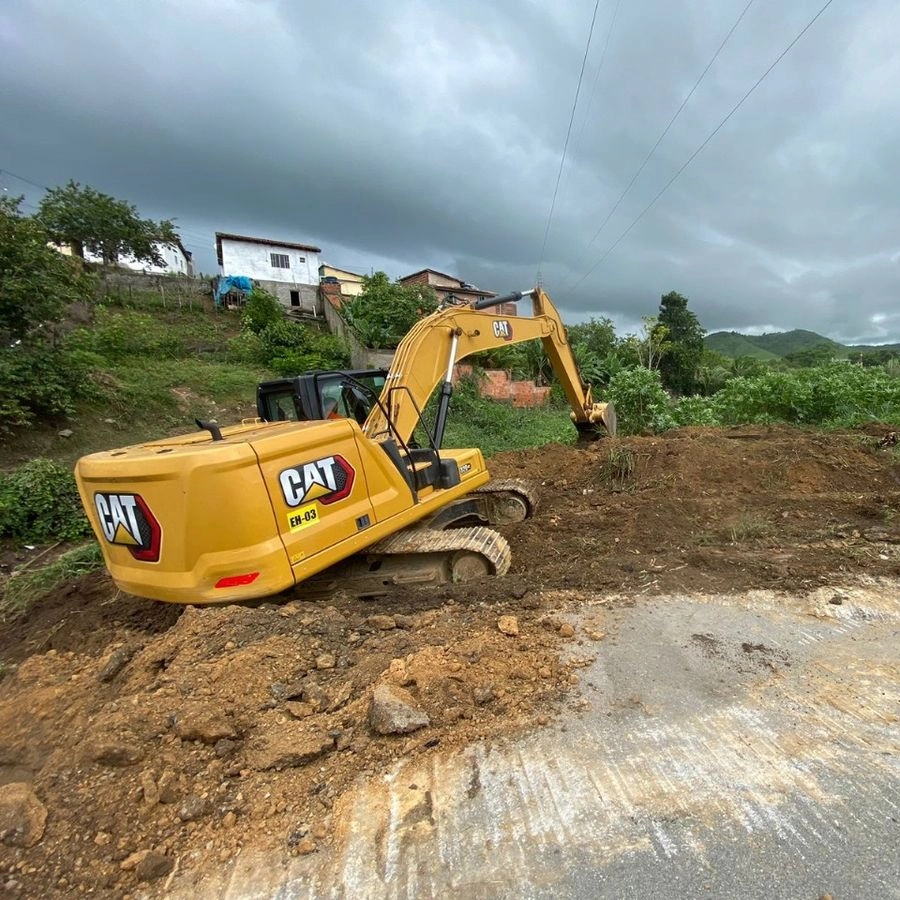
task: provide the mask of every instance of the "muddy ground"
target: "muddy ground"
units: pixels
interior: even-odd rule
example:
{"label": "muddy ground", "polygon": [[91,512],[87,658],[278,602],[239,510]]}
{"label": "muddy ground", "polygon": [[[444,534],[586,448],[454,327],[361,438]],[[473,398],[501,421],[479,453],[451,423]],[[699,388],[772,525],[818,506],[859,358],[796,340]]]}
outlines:
{"label": "muddy ground", "polygon": [[[540,506],[533,520],[504,529],[515,556],[510,576],[462,585],[403,591],[378,604],[337,596],[328,602],[308,603],[299,594],[255,607],[183,609],[124,596],[99,572],[67,585],[0,633],[0,657],[8,666],[0,685],[0,785],[27,784],[14,798],[0,786],[0,886],[12,896],[162,894],[173,873],[224,867],[247,850],[311,854],[331,843],[333,806],[355,780],[378,777],[400,757],[415,757],[485,739],[495,741],[567,714],[566,693],[578,679],[579,658],[603,653],[604,618],[585,622],[575,634],[564,621],[566,612],[599,595],[609,610],[657,593],[728,592],[757,588],[804,592],[839,576],[900,574],[900,469],[893,451],[878,446],[886,427],[826,436],[783,428],[686,429],[662,436],[603,441],[584,449],[560,446],[498,455],[489,462],[494,476],[527,478],[539,486]],[[373,689],[382,684],[410,702],[422,726],[406,734],[379,734],[369,718]]]}

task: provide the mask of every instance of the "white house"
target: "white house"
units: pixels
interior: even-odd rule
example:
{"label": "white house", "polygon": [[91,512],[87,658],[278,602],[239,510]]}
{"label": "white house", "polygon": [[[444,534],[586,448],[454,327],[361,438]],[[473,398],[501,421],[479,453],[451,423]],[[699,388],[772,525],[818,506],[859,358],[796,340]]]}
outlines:
{"label": "white house", "polygon": [[[157,242],[155,246],[165,262],[165,266],[159,266],[143,261],[139,261],[129,255],[120,256],[114,265],[134,271],[152,274],[179,274],[193,277],[194,273],[191,251],[186,250],[179,239],[174,247]],[[85,249],[84,258],[88,263],[103,264],[103,257]],[[54,245],[55,249],[66,255],[73,255],[70,245]]]}
{"label": "white house", "polygon": [[221,276],[247,276],[278,297],[284,305],[314,312],[319,312],[318,288],[319,282],[319,260],[320,248],[306,244],[216,232],[216,249]]}

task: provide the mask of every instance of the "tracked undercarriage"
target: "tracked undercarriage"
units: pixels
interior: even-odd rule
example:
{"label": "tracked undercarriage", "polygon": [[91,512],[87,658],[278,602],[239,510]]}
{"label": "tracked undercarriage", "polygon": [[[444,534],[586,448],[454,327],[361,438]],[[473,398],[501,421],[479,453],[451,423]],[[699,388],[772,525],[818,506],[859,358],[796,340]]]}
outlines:
{"label": "tracked undercarriage", "polygon": [[537,505],[536,491],[526,482],[516,478],[494,481],[444,508],[415,527],[398,532],[306,581],[296,590],[306,598],[329,596],[340,589],[362,599],[384,596],[397,586],[464,582],[492,575],[501,576],[508,572],[511,562],[510,548],[505,538],[485,524],[504,526],[522,521],[534,515]]}

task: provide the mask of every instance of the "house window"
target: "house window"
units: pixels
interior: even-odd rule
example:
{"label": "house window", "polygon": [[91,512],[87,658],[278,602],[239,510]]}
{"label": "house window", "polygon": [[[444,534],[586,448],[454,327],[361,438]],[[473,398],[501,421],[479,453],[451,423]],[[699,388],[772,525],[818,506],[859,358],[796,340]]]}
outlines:
{"label": "house window", "polygon": [[270,253],[272,267],[277,268],[289,269],[290,267],[289,255],[285,254]]}
{"label": "house window", "polygon": [[301,263],[305,263],[306,260],[305,257],[299,257],[299,262]]}
{"label": "house window", "polygon": [[293,307],[298,307],[301,305],[300,300],[300,294],[298,290],[290,290],[290,305]]}

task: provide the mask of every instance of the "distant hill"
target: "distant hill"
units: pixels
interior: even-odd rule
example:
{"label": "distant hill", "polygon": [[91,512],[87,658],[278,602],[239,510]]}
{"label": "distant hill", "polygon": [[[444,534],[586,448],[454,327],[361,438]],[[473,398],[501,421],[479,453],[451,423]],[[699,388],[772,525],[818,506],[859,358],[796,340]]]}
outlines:
{"label": "distant hill", "polygon": [[801,329],[795,329],[790,331],[765,334],[749,338],[757,346],[761,347],[778,356],[783,357],[790,354],[823,346],[829,346],[837,356],[846,356],[848,352],[847,347],[815,332]]}
{"label": "distant hill", "polygon": [[779,355],[756,345],[753,341],[753,337],[740,334],[736,332],[722,332],[711,333],[705,337],[705,343],[708,348],[730,358],[749,357],[765,360],[779,359]]}
{"label": "distant hill", "polygon": [[873,345],[849,345],[848,350],[852,352],[881,351],[896,353],[900,353],[900,343],[893,343],[895,344]]}
{"label": "distant hill", "polygon": [[746,356],[766,360],[781,358],[794,353],[822,346],[828,346],[836,357],[847,357],[852,349],[815,332],[799,329],[785,332],[770,333],[759,335],[745,335],[735,332],[716,332],[706,336],[705,343],[708,348],[731,358]]}

